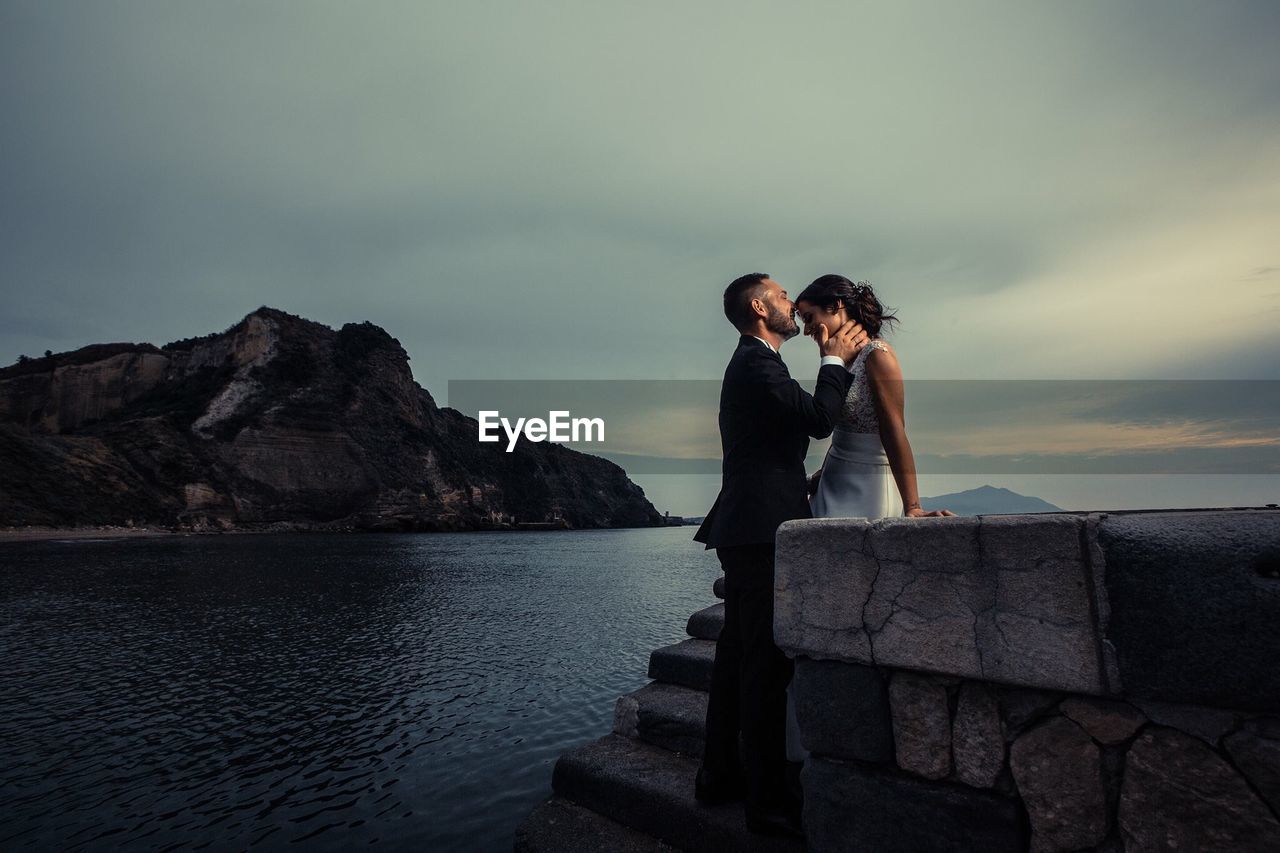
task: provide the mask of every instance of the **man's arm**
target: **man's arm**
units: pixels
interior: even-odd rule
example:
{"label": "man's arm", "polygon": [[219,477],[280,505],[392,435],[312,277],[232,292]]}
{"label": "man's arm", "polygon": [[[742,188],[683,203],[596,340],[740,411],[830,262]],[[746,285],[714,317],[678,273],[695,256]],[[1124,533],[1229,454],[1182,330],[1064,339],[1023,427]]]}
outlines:
{"label": "man's arm", "polygon": [[791,378],[780,358],[770,358],[759,374],[763,378],[770,403],[813,438],[824,438],[830,435],[839,417],[849,382],[849,367],[869,338],[859,323],[849,320],[831,334],[824,324],[819,324],[815,340],[823,357],[815,387],[815,393],[811,396]]}
{"label": "man's arm", "polygon": [[789,374],[781,360],[761,350],[759,357],[762,362],[758,369],[768,407],[780,413],[783,418],[801,428],[811,437],[821,439],[830,435],[840,415],[849,380],[849,374],[843,365],[827,364],[820,367],[813,396],[809,394]]}

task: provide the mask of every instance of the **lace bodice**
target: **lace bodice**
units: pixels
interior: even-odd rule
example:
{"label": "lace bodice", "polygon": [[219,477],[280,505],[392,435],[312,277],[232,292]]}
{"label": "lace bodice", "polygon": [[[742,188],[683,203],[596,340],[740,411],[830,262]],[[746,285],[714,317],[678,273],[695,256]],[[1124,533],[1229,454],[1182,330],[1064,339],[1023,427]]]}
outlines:
{"label": "lace bodice", "polygon": [[888,350],[888,345],[879,339],[872,339],[857,355],[851,370],[851,383],[844,401],[840,420],[836,424],[837,429],[857,433],[879,433],[879,426],[871,391],[867,380],[865,363],[873,349]]}

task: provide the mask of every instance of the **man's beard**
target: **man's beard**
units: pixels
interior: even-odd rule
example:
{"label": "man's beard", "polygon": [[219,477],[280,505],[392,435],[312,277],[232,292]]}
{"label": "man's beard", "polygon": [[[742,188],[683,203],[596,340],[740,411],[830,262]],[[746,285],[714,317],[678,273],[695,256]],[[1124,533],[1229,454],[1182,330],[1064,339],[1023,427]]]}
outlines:
{"label": "man's beard", "polygon": [[783,342],[799,334],[799,327],[792,316],[783,312],[774,305],[770,303],[768,316],[766,320],[766,329],[782,337]]}

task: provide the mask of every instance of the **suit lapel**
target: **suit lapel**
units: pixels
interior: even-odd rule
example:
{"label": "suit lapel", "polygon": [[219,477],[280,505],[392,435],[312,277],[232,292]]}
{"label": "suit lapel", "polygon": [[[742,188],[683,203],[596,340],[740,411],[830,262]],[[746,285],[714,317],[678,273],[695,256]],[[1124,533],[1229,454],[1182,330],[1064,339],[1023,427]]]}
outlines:
{"label": "suit lapel", "polygon": [[757,348],[781,361],[780,354],[765,344],[762,340],[751,335],[740,335],[739,348],[744,347],[750,347]]}

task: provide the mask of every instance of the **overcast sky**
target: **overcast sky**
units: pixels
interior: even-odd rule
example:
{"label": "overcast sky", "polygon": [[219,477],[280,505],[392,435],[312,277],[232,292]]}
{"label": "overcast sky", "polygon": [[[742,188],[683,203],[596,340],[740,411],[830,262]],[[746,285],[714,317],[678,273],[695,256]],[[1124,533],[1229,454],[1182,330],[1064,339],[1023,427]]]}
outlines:
{"label": "overcast sky", "polygon": [[[111,340],[163,342],[225,328],[262,303],[329,324],[371,319],[404,343],[419,381],[443,402],[450,378],[718,378],[736,337],[719,309],[724,283],[744,271],[768,271],[794,294],[819,273],[868,278],[904,321],[894,340],[908,378],[1280,378],[1280,5],[1274,2],[990,3],[614,3],[0,2],[0,361]],[[816,369],[814,346],[801,338],[782,351],[797,376]]]}

